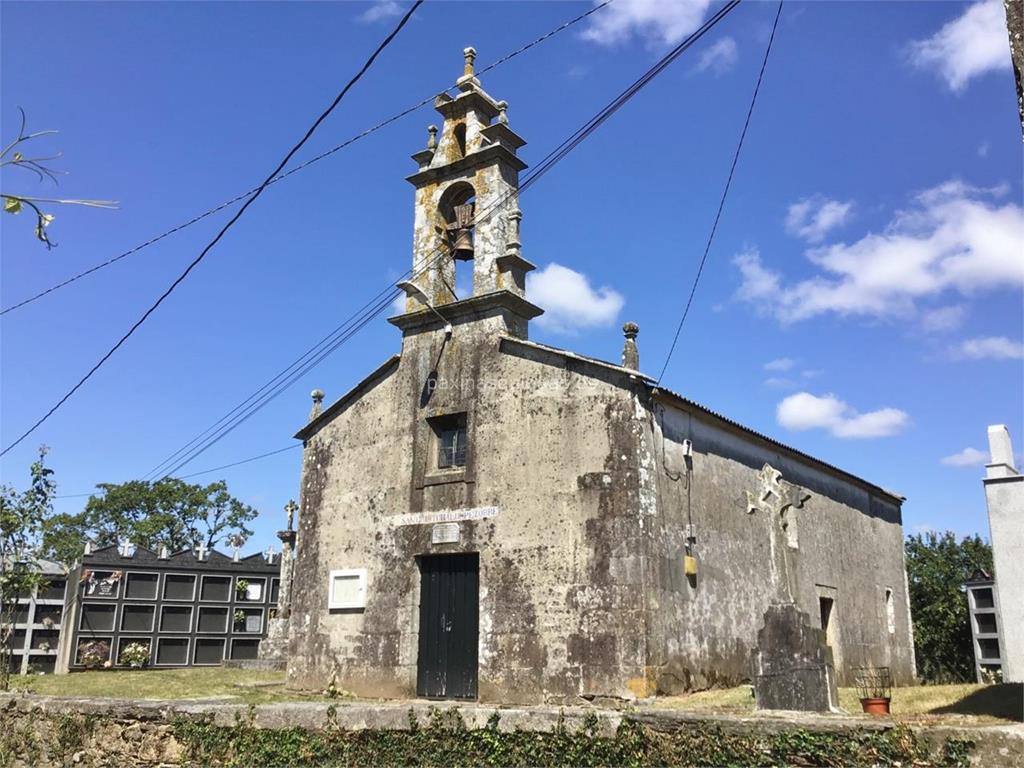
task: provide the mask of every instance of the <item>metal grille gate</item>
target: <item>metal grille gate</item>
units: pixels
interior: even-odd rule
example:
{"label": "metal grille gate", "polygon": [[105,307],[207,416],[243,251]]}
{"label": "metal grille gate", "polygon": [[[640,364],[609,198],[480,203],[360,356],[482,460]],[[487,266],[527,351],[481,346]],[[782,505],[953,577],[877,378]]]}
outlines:
{"label": "metal grille gate", "polygon": [[477,553],[424,556],[420,558],[421,582],[417,695],[432,698],[476,699],[477,695],[478,664],[479,558]]}

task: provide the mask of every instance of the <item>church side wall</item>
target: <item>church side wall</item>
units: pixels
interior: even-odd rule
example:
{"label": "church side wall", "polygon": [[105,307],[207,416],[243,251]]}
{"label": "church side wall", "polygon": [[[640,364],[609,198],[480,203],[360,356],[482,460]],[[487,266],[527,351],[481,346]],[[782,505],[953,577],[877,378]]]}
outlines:
{"label": "church side wall", "polygon": [[[831,639],[840,684],[852,684],[852,667],[888,665],[899,683],[911,683],[915,671],[904,566],[901,511],[891,500],[718,423],[706,415],[655,402],[652,428],[657,474],[658,501],[656,515],[648,529],[650,581],[648,608],[650,672],[661,694],[738,683],[750,676],[750,654],[765,611],[772,601],[791,598],[820,627],[820,599],[833,600]],[[761,472],[765,463],[780,471],[784,489],[789,482],[794,496],[806,498],[801,508],[791,508],[783,515],[762,509],[749,513],[746,490],[758,498],[763,486]],[[687,579],[682,570],[688,522],[693,524],[693,552],[699,563],[697,576]],[[692,460],[683,459],[683,440],[692,441]]]}

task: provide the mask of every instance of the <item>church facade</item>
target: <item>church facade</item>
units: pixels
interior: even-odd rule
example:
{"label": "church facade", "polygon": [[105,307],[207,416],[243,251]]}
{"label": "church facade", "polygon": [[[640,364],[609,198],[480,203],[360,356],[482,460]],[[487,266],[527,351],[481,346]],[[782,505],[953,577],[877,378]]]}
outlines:
{"label": "church facade", "polygon": [[[441,95],[434,105],[445,121],[416,160],[413,264],[404,313],[390,320],[402,333],[401,350],[329,407],[316,391],[310,421],[295,435],[304,441],[298,552],[294,572],[288,675],[291,686],[322,690],[333,677],[337,686],[363,696],[457,698],[507,702],[573,702],[582,697],[641,698],[748,680],[761,617],[772,604],[792,602],[826,633],[839,683],[851,683],[855,666],[889,666],[896,682],[910,682],[914,666],[899,496],[765,436],[659,386],[640,371],[635,325],[627,324],[622,364],[600,361],[529,340],[529,322],[543,311],[528,300],[525,275],[534,268],[521,252],[518,195],[521,138],[510,129],[504,104],[488,96],[473,73],[473,50],[468,49],[457,96]],[[455,261],[473,262],[472,296],[455,296]]]}

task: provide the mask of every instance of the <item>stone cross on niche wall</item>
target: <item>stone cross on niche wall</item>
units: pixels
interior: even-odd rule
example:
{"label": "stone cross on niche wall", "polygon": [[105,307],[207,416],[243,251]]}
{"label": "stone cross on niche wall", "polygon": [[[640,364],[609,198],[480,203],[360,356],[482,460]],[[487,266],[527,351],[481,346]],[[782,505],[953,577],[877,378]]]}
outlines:
{"label": "stone cross on niche wall", "polygon": [[779,515],[782,519],[782,524],[784,529],[788,527],[786,512],[792,507],[799,509],[810,498],[810,494],[797,486],[782,480],[781,472],[765,463],[758,476],[759,480],[759,488],[756,494],[746,491],[747,511],[749,515],[760,511],[770,515]]}
{"label": "stone cross on niche wall", "polygon": [[748,515],[761,511],[774,520],[777,516],[786,535],[786,545],[792,549],[798,549],[797,525],[789,513],[791,509],[800,509],[811,495],[794,484],[782,480],[781,472],[765,463],[758,475],[759,487],[757,493],[745,492]]}

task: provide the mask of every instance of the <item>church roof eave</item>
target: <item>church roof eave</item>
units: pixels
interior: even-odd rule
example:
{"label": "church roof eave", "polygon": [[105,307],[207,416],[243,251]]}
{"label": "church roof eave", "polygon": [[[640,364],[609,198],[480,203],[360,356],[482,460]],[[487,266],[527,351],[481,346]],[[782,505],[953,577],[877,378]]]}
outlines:
{"label": "church roof eave", "polygon": [[294,438],[305,441],[314,434],[348,404],[366,391],[379,380],[389,374],[397,366],[400,359],[400,354],[394,354],[381,365],[358,383],[295,433]]}

